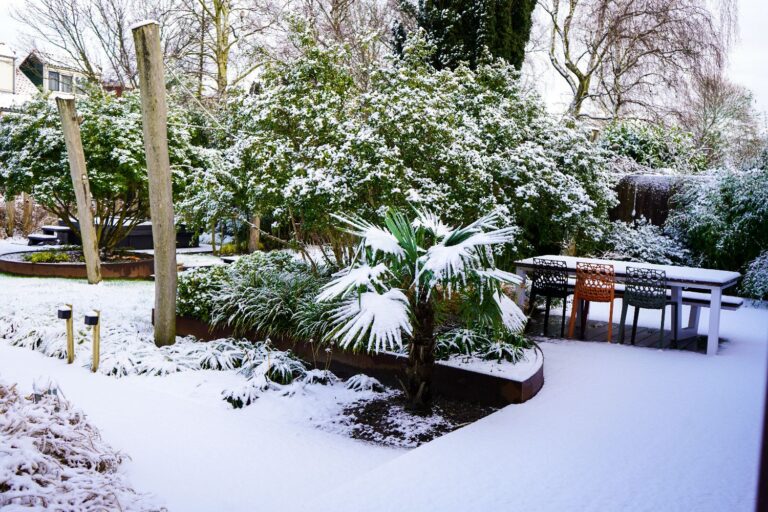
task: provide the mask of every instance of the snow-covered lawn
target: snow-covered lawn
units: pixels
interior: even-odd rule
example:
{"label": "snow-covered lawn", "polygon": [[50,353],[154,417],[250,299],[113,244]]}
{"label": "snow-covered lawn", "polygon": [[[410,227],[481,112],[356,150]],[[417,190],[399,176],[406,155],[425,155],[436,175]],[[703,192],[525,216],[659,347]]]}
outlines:
{"label": "snow-covered lawn", "polygon": [[[27,392],[39,375],[54,379],[74,406],[83,409],[108,444],[132,457],[120,469],[137,492],[152,494],[172,511],[217,510],[347,510],[351,511],[578,510],[657,510],[736,511],[753,509],[768,339],[768,309],[744,308],[737,312],[723,312],[722,335],[730,340],[715,358],[687,352],[569,341],[543,342],[546,384],[538,396],[524,405],[510,406],[482,420],[411,451],[374,446],[317,428],[332,420],[350,392],[338,386],[312,386],[290,397],[268,392],[253,405],[236,411],[221,399],[221,390],[243,379],[234,372],[188,371],[161,377],[133,376],[114,379],[23,348],[11,347],[0,339],[0,377]],[[52,325],[58,303],[73,302],[78,325],[89,308],[102,309],[103,324],[138,333],[150,330],[152,282],[106,282],[94,287],[75,280],[16,278],[0,274],[0,314],[38,318],[41,326]],[[596,307],[595,318],[605,313]]]}

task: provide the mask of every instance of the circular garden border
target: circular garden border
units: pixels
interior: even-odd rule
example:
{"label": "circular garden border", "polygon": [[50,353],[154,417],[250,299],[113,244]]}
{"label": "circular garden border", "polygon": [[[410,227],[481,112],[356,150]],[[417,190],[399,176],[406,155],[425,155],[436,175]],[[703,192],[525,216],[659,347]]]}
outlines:
{"label": "circular garden border", "polygon": [[[84,263],[33,263],[25,261],[17,261],[7,257],[12,255],[17,258],[22,254],[32,254],[37,251],[19,251],[0,255],[0,272],[16,275],[34,277],[87,278],[86,267]],[[125,262],[101,262],[101,276],[106,279],[149,279],[154,271],[154,258],[148,258],[137,261]]]}

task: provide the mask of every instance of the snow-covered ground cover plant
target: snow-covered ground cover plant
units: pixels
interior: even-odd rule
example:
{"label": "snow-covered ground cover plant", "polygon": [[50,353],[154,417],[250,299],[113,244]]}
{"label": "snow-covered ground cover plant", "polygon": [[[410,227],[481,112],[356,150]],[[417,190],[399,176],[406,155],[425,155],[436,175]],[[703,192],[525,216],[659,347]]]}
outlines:
{"label": "snow-covered ground cover plant", "polygon": [[681,265],[687,263],[689,256],[687,249],[677,240],[665,234],[661,227],[653,225],[646,218],[642,217],[628,224],[620,220],[613,222],[604,243],[608,247],[602,252],[601,257],[611,259],[669,265]]}
{"label": "snow-covered ground cover plant", "polygon": [[98,511],[110,510],[133,511],[162,510],[147,497],[136,493],[118,470],[125,456],[103,441],[98,430],[88,422],[83,412],[73,408],[56,385],[49,383],[38,387],[30,396],[24,397],[16,386],[0,381],[0,508],[7,510],[67,510]]}
{"label": "snow-covered ground cover plant", "polygon": [[494,251],[513,241],[519,229],[503,225],[503,216],[496,211],[460,228],[448,226],[435,214],[424,211],[418,212],[410,219],[395,209],[385,215],[383,228],[357,218],[338,217],[344,229],[359,239],[355,258],[347,268],[338,272],[317,297],[318,302],[343,300],[331,307],[332,329],[327,337],[343,348],[374,352],[407,348],[408,364],[403,387],[411,407],[427,409],[432,398],[432,375],[435,358],[438,329],[459,330],[454,342],[459,349],[481,349],[472,344],[485,342],[483,349],[495,358],[518,360],[525,341],[521,334],[526,322],[525,316],[507,294],[510,287],[520,284],[520,277],[495,267]]}

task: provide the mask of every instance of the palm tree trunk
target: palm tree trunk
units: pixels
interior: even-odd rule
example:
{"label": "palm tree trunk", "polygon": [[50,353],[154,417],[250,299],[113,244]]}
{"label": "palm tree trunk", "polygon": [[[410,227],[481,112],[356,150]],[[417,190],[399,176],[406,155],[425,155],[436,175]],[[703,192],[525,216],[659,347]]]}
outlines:
{"label": "palm tree trunk", "polygon": [[423,411],[429,410],[432,397],[432,379],[435,359],[434,350],[435,346],[434,329],[434,310],[430,301],[426,299],[418,302],[414,310],[415,317],[413,338],[410,347],[408,367],[406,371],[406,377],[405,390],[409,404],[413,409]]}

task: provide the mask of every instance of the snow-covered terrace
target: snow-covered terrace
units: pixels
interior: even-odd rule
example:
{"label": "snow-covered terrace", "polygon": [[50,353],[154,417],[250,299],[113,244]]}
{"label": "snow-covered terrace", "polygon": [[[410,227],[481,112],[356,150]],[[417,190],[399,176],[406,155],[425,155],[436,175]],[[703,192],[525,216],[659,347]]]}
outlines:
{"label": "snow-covered terrace", "polygon": [[[234,410],[221,399],[220,391],[236,377],[232,372],[194,371],[159,377],[134,376],[116,380],[0,341],[0,377],[29,391],[35,378],[45,376],[54,379],[74,406],[83,409],[108,443],[132,457],[122,469],[137,491],[153,493],[170,510],[194,510],[437,511],[551,511],[574,510],[617,511],[754,511],[768,346],[768,309],[749,306],[722,313],[721,336],[727,340],[714,358],[690,352],[560,340],[543,342],[546,384],[537,397],[525,404],[509,406],[471,425],[413,450],[381,448],[316,428],[336,413],[339,389],[321,387],[289,397],[268,394],[246,409]],[[37,317],[46,325],[61,302],[76,300],[76,314],[100,308],[104,325],[119,323],[136,332],[150,328],[153,282],[107,282],[94,287],[72,280],[16,278],[0,274],[0,289],[11,291],[13,297],[0,303],[0,315],[21,314]],[[607,319],[606,308],[595,307],[591,318]],[[656,317],[640,315],[641,324],[655,326]],[[708,326],[706,310],[699,325]]]}

